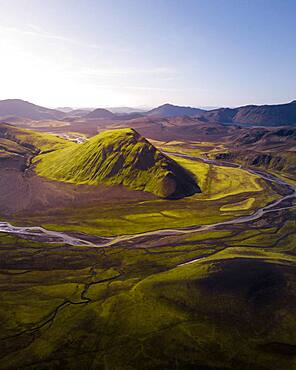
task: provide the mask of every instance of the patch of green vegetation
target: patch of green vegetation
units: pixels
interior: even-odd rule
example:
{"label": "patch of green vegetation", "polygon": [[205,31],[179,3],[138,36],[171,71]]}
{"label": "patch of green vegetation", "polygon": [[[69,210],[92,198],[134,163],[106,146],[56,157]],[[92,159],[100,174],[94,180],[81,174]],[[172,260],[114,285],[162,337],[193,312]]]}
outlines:
{"label": "patch of green vegetation", "polygon": [[196,156],[199,157],[205,155],[210,157],[215,155],[214,154],[221,151],[225,151],[225,147],[223,144],[219,144],[211,142],[189,141],[184,142],[182,141],[173,141],[165,142],[153,140],[153,142],[157,148],[167,152],[184,154],[192,156]]}
{"label": "patch of green vegetation", "polygon": [[220,211],[231,211],[242,210],[246,210],[250,209],[253,205],[255,201],[255,198],[252,198],[252,197],[236,203],[224,205],[220,208]]}
{"label": "patch of green vegetation", "polygon": [[70,146],[74,144],[66,140],[54,135],[50,134],[41,133],[23,129],[21,132],[17,133],[16,137],[20,142],[20,144],[29,144],[38,149],[42,153],[52,151]]}
{"label": "patch of green vegetation", "polygon": [[231,231],[213,231],[209,232],[205,231],[199,231],[194,233],[193,233],[185,238],[184,240],[189,241],[195,241],[211,239],[219,239],[224,238],[233,234],[232,233]]}
{"label": "patch of green vegetation", "polygon": [[196,175],[198,177],[201,188],[203,198],[215,200],[224,197],[241,193],[254,192],[259,192],[263,190],[263,185],[258,175],[249,173],[241,168],[223,167],[183,158],[172,156],[176,161]]}
{"label": "patch of green vegetation", "polygon": [[0,139],[0,146],[2,141],[2,143],[7,146],[7,150],[16,151],[22,154],[27,154],[27,152],[33,149],[40,151],[41,153],[58,149],[66,147],[73,144],[66,140],[54,135],[50,134],[37,132],[25,129],[18,128],[7,124],[1,123],[0,126],[2,136]]}

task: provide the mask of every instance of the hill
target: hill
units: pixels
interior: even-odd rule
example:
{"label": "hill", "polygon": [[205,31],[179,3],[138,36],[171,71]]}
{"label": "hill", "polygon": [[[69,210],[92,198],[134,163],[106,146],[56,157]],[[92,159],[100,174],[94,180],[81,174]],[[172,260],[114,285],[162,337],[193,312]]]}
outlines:
{"label": "hill", "polygon": [[55,180],[80,184],[96,184],[103,183],[112,185],[117,184],[122,184],[132,189],[150,192],[160,197],[167,198],[178,198],[191,195],[200,191],[199,187],[191,174],[177,163],[163,154],[133,129],[121,129],[103,132],[81,145],[76,145],[39,156],[36,168],[37,174]]}
{"label": "hill", "polygon": [[114,113],[106,109],[102,108],[98,108],[94,110],[85,115],[86,120],[87,119],[96,119],[112,121],[123,120],[129,120],[141,117],[143,115],[142,114],[138,112],[122,113]]}
{"label": "hill", "polygon": [[6,117],[11,116],[24,118],[28,118],[33,120],[54,119],[59,119],[63,118],[65,114],[63,112],[53,109],[51,109],[36,105],[20,99],[9,99],[5,100],[0,100],[0,117]]}
{"label": "hill", "polygon": [[58,149],[63,148],[67,146],[72,144],[69,141],[53,135],[45,133],[37,132],[31,130],[19,128],[9,124],[5,123],[0,123],[0,150],[1,146],[2,140],[8,140],[17,144],[27,149],[33,153],[40,153]]}
{"label": "hill", "polygon": [[98,108],[90,112],[86,115],[86,118],[103,119],[116,119],[116,115],[110,111],[106,109],[102,108]]}
{"label": "hill", "polygon": [[203,112],[204,112],[204,110],[197,108],[188,107],[182,106],[178,106],[170,104],[165,104],[146,112],[146,116],[151,116],[167,118],[171,117],[184,116],[194,116],[198,115]]}
{"label": "hill", "polygon": [[202,113],[201,116],[208,121],[214,121],[223,123],[246,124],[260,126],[273,126],[292,125],[296,125],[296,101],[292,101],[291,103],[274,105],[260,105],[262,106],[252,105],[244,106],[236,108],[222,108]]}

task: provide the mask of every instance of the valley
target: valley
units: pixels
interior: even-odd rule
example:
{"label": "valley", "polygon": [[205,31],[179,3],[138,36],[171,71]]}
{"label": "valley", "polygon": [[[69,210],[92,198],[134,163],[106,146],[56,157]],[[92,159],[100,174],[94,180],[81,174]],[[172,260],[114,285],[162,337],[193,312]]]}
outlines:
{"label": "valley", "polygon": [[243,128],[212,123],[201,123],[195,117],[140,118],[124,122],[93,122],[86,129],[79,125],[36,125],[0,123],[0,314],[1,330],[0,369],[106,369],[205,370],[294,369],[296,356],[295,333],[296,282],[295,267],[296,204],[295,199],[295,128]]}
{"label": "valley", "polygon": [[296,122],[295,25],[296,1],[216,0],[111,0],[83,1],[14,0],[1,2],[0,22],[0,370],[296,370]]}

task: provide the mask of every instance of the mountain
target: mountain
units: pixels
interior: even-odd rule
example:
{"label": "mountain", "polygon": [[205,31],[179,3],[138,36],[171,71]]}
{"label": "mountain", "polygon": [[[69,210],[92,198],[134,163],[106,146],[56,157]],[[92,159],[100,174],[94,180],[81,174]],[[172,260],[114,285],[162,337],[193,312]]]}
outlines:
{"label": "mountain", "polygon": [[270,147],[274,147],[276,152],[278,152],[279,148],[283,146],[286,150],[289,148],[294,152],[293,148],[295,148],[296,144],[296,127],[290,126],[284,126],[286,127],[272,128],[250,128],[243,130],[239,136],[233,140],[233,144],[239,147],[246,146],[249,150],[251,145],[257,150],[259,146],[259,148],[265,150]]}
{"label": "mountain", "polygon": [[296,126],[268,127],[252,127],[230,126],[225,126],[228,130],[230,127],[235,128],[226,139],[224,136],[223,147],[215,153],[210,154],[210,157],[217,160],[236,162],[247,167],[258,167],[264,170],[277,172],[279,174],[290,179],[296,180],[296,154],[295,150],[296,144]]}
{"label": "mountain", "polygon": [[181,116],[195,116],[200,114],[205,111],[204,110],[197,108],[188,107],[182,106],[178,106],[170,104],[165,104],[146,112],[145,116],[153,116],[161,118],[165,118]]}
{"label": "mountain", "polygon": [[120,114],[140,113],[142,113],[146,111],[144,110],[139,108],[123,107],[112,107],[107,109],[113,113]]}
{"label": "mountain", "polygon": [[133,189],[150,192],[160,197],[167,198],[178,198],[191,195],[201,190],[190,173],[174,161],[160,152],[149,142],[134,130],[130,128],[106,131],[94,137],[82,144],[74,144],[70,147],[36,157],[41,160],[37,163],[36,170],[37,174],[55,180],[80,184],[95,184],[103,183],[112,185],[121,184]]}
{"label": "mountain", "polygon": [[103,108],[98,108],[90,112],[86,115],[86,118],[95,119],[115,119],[117,118],[115,114],[108,110]]}
{"label": "mountain", "polygon": [[262,106],[252,105],[244,106],[236,108],[222,108],[202,113],[200,117],[204,118],[208,121],[214,121],[222,123],[244,124],[260,126],[271,126],[296,125],[296,101],[292,101],[291,103],[272,105],[260,105]]}
{"label": "mountain", "polygon": [[143,116],[143,114],[138,112],[122,113],[114,113],[106,109],[102,108],[98,108],[85,115],[86,120],[87,119],[103,119],[111,121],[119,120],[123,120],[124,121],[133,119],[138,118]]}
{"label": "mountain", "polygon": [[63,118],[65,114],[59,110],[51,109],[36,105],[20,99],[9,99],[5,100],[0,100],[0,117],[5,117],[12,116],[24,118],[28,118],[33,120],[54,119],[59,119]]}

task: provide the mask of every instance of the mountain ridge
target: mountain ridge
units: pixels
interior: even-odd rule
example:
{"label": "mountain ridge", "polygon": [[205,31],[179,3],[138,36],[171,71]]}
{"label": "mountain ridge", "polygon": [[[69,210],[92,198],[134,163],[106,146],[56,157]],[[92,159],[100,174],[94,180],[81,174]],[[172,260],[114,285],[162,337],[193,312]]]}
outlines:
{"label": "mountain ridge", "polygon": [[126,121],[139,118],[148,117],[161,119],[162,118],[184,117],[197,118],[204,122],[242,125],[271,127],[278,126],[296,125],[296,100],[286,103],[280,104],[248,105],[232,108],[225,107],[206,111],[208,110],[186,106],[179,106],[167,103],[159,106],[146,112],[113,112],[104,108],[98,108],[88,112],[81,109],[77,109],[66,113],[55,109],[46,108],[20,99],[7,99],[5,100],[0,100],[0,117],[6,119],[13,117],[35,120],[46,120],[50,119],[57,120],[66,120],[70,117],[83,117],[88,120],[96,120],[94,119],[113,121]]}
{"label": "mountain ridge", "polygon": [[261,105],[248,105],[235,108],[221,108],[202,113],[199,117],[211,121],[215,121],[221,123],[230,123],[235,124],[264,126],[269,127],[287,125],[296,125],[296,101],[294,100],[288,103],[268,105],[269,104]]}

